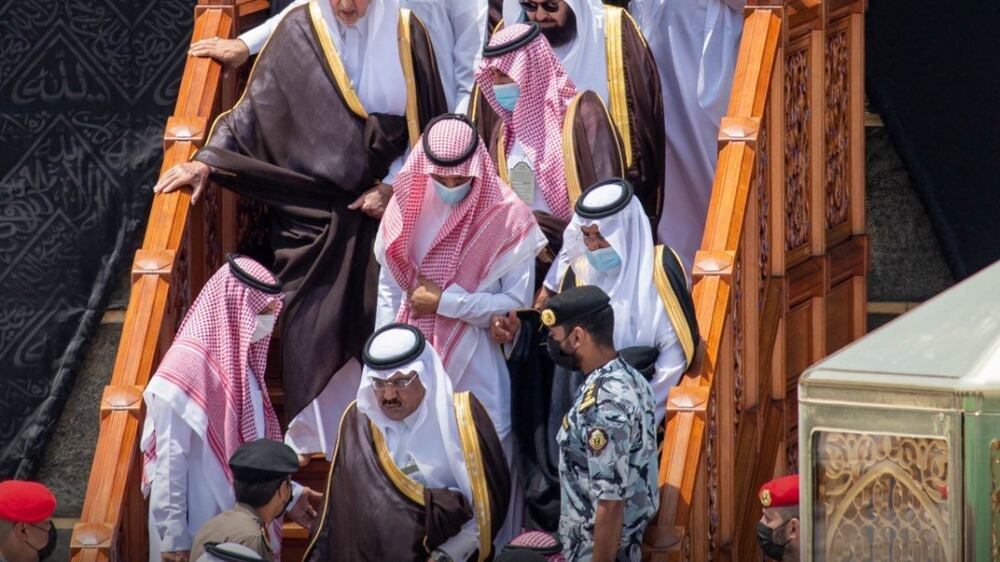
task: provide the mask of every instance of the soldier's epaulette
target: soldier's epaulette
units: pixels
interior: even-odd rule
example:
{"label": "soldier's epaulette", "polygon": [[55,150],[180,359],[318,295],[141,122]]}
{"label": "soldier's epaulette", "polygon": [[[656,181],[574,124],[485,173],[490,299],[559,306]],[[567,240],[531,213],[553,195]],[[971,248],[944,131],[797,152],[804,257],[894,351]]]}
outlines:
{"label": "soldier's epaulette", "polygon": [[582,412],[596,404],[597,400],[596,395],[597,388],[596,383],[591,383],[587,388],[584,393],[583,399],[578,407],[578,412]]}

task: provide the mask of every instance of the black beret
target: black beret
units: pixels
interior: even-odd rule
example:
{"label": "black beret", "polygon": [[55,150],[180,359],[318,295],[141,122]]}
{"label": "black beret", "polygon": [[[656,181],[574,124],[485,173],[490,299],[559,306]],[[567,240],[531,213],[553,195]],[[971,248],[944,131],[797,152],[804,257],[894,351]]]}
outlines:
{"label": "black beret", "polygon": [[549,327],[566,324],[600,311],[610,306],[609,296],[597,286],[585,285],[567,289],[549,299],[541,314],[541,320],[543,324]]}
{"label": "black beret", "polygon": [[243,482],[266,481],[281,478],[297,472],[299,468],[297,456],[291,448],[279,441],[268,439],[259,439],[241,445],[232,456],[229,462],[234,478]]}
{"label": "black beret", "polygon": [[[366,366],[376,370],[385,370],[397,368],[412,362],[421,355],[426,344],[425,338],[419,329],[404,323],[394,323],[385,326],[373,333],[366,342],[363,352],[363,361]],[[400,342],[409,344],[400,346]],[[383,345],[388,341],[389,345]]]}
{"label": "black beret", "polygon": [[616,214],[628,206],[632,198],[634,191],[630,182],[621,178],[610,178],[597,183],[588,188],[577,200],[574,211],[580,216],[585,218],[596,219],[602,218]]}

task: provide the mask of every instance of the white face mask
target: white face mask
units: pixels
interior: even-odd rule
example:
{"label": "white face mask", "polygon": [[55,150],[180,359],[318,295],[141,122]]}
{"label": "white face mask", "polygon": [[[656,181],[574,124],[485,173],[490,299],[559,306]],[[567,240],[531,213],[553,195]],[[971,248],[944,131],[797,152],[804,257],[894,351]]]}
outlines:
{"label": "white face mask", "polygon": [[257,315],[254,330],[251,339],[251,343],[256,343],[273,332],[275,323],[275,316],[271,313]]}

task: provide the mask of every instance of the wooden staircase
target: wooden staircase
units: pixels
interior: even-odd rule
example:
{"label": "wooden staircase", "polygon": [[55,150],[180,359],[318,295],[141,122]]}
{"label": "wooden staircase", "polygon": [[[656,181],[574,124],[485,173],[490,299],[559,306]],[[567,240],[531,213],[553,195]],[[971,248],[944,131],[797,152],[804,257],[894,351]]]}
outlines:
{"label": "wooden staircase", "polygon": [[[669,397],[661,471],[661,508],[645,537],[647,560],[758,560],[753,530],[760,511],[755,492],[760,483],[774,475],[797,470],[796,381],[805,367],[864,333],[867,242],[864,232],[863,0],[749,1],[728,114],[722,123],[719,160],[702,248],[694,262],[694,300],[703,339],[698,360]],[[133,261],[131,291],[112,378],[102,397],[100,431],[80,521],[74,529],[69,553],[73,562],[147,560],[147,508],[139,490],[141,459],[137,447],[143,416],[141,393],[194,297],[230,251],[251,253],[267,240],[261,208],[215,186],[197,207],[190,207],[187,192],[155,196],[144,240]],[[234,104],[249,68],[226,72],[212,60],[187,58],[175,111],[165,127],[163,171],[187,159],[204,141],[214,117]],[[267,17],[266,0],[199,0],[192,41],[213,37],[233,37]],[[285,529],[283,560],[299,560],[305,547],[305,530],[290,524]],[[296,477],[307,485],[322,489],[327,464],[315,458]],[[277,372],[268,372],[268,387],[281,419],[283,402]]]}

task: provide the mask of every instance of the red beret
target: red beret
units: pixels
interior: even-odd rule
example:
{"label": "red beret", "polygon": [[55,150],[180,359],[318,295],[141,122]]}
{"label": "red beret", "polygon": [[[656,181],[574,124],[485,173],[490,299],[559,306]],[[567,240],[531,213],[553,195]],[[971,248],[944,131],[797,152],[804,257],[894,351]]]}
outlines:
{"label": "red beret", "polygon": [[762,506],[766,508],[774,508],[794,506],[798,507],[799,497],[799,476],[795,474],[778,478],[766,483],[760,488],[759,497]]}
{"label": "red beret", "polygon": [[9,480],[0,483],[0,519],[12,522],[35,524],[49,519],[55,511],[56,499],[53,493],[46,487],[40,483],[25,481]]}

